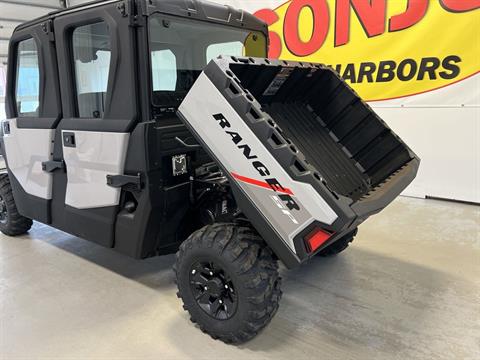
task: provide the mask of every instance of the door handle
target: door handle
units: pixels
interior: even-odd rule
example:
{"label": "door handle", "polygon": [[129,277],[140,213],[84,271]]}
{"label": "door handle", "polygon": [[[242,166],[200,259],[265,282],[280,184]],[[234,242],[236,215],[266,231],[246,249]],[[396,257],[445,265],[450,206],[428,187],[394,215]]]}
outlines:
{"label": "door handle", "polygon": [[46,162],[42,162],[42,170],[48,173],[51,173],[58,169],[63,170],[65,170],[65,165],[64,161],[44,161]]}
{"label": "door handle", "polygon": [[63,132],[63,145],[66,147],[70,147],[75,148],[76,146],[75,137],[75,133],[71,132]]}
{"label": "door handle", "polygon": [[140,191],[143,187],[141,175],[139,172],[137,175],[107,175],[106,177],[107,181],[107,185],[114,188],[124,188],[126,189]]}
{"label": "door handle", "polygon": [[10,126],[9,121],[5,120],[3,123],[3,133],[7,135],[11,134],[10,133]]}

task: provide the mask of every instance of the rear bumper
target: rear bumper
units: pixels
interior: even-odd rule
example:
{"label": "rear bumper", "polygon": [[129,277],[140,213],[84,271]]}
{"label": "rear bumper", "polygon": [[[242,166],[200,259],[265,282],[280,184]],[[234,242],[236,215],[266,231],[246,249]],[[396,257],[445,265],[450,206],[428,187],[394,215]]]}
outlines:
{"label": "rear bumper", "polygon": [[341,222],[337,222],[331,229],[335,234],[325,243],[313,253],[308,254],[303,244],[298,244],[299,248],[303,245],[303,249],[298,249],[297,253],[303,255],[298,258],[303,262],[314,256],[319,252],[356,229],[361,224],[370,217],[380,212],[401,194],[405,189],[415,178],[419,168],[420,159],[413,159],[413,160],[368,194],[357,202],[351,205],[350,208],[356,216],[351,220],[346,213],[338,217],[347,221]]}

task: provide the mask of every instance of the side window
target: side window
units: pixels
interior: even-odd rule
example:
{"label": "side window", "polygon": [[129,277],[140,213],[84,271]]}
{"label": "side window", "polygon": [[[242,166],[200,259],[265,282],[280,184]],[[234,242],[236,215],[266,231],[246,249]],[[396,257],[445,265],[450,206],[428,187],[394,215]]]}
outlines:
{"label": "side window", "polygon": [[111,56],[111,42],[107,24],[104,21],[75,28],[72,37],[72,44],[76,86],[76,93],[78,116],[84,118],[102,118],[104,114]]}
{"label": "side window", "polygon": [[39,100],[40,78],[39,71],[38,50],[35,42],[33,38],[25,40],[18,43],[17,53],[16,82],[15,94],[17,114],[18,117],[31,117],[39,116]]}
{"label": "side window", "polygon": [[172,51],[168,49],[158,50],[151,52],[152,75],[153,85],[153,91],[176,91],[177,75],[177,68],[176,57]]}

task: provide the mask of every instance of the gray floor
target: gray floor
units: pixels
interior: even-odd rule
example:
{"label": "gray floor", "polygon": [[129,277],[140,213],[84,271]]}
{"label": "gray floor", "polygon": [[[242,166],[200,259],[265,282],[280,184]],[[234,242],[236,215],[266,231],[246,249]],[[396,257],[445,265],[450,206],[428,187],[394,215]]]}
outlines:
{"label": "gray floor", "polygon": [[203,359],[311,359],[480,359],[480,207],[428,200],[401,198],[382,213],[363,225],[354,244],[346,253],[331,259],[316,259],[307,265],[292,271],[282,270],[284,295],[279,312],[268,328],[253,341],[240,347],[227,346],[204,335],[190,323],[175,295],[175,287],[171,270],[173,256],[136,261],[37,223],[29,235],[18,238],[0,237],[0,359],[37,358],[79,359],[83,358],[110,359]]}

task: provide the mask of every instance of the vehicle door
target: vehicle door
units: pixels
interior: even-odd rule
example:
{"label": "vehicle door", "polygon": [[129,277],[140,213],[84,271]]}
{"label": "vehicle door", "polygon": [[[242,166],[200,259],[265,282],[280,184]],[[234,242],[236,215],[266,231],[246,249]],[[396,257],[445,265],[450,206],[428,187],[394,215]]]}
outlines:
{"label": "vehicle door", "polygon": [[54,134],[61,115],[61,109],[53,33],[51,21],[47,19],[45,21],[23,26],[16,30],[12,36],[9,48],[6,100],[7,120],[3,121],[3,150],[8,165],[9,177],[15,201],[19,212],[24,216],[49,224],[51,220],[51,209],[53,174],[48,168],[51,164],[53,153],[53,146]]}
{"label": "vehicle door", "polygon": [[54,159],[65,162],[66,172],[57,172],[54,176],[52,213],[53,223],[66,231],[86,239],[111,247],[114,241],[114,226],[121,194],[121,185],[130,134],[137,121],[137,94],[135,76],[135,29],[131,26],[129,10],[133,1],[117,1],[68,11],[54,19],[54,24],[62,100],[63,116],[59,123],[55,135]]}

